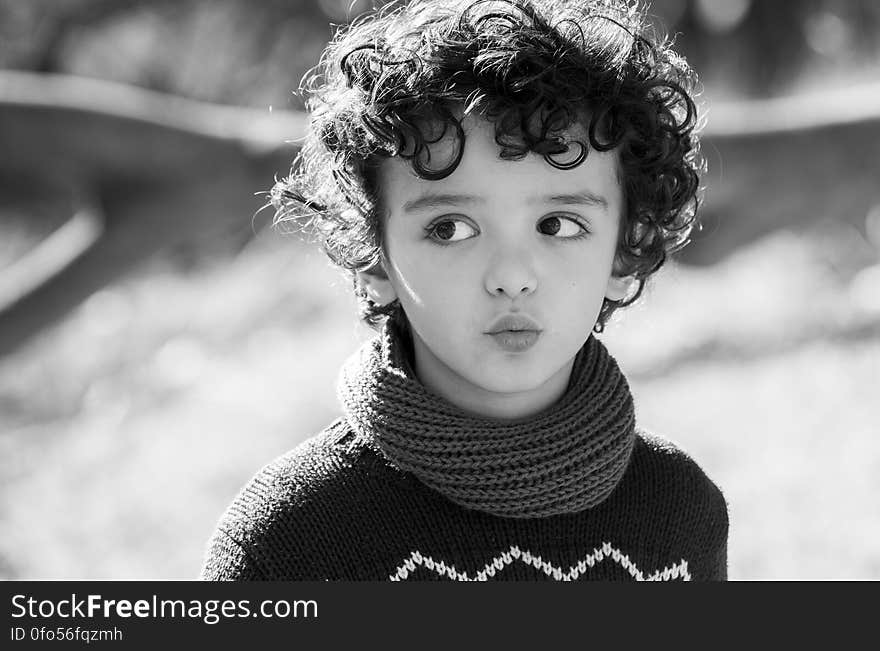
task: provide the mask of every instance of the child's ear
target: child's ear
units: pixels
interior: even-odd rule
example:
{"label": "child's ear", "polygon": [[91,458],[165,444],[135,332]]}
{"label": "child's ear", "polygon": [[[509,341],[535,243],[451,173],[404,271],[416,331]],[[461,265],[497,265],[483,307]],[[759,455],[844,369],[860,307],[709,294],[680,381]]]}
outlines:
{"label": "child's ear", "polygon": [[368,297],[375,303],[380,306],[384,306],[389,304],[397,298],[396,292],[387,274],[381,266],[377,265],[368,271],[357,272],[357,281],[364,289]]}
{"label": "child's ear", "polygon": [[608,282],[605,295],[609,300],[616,301],[621,301],[628,297],[636,279],[632,276],[625,276],[611,275]]}

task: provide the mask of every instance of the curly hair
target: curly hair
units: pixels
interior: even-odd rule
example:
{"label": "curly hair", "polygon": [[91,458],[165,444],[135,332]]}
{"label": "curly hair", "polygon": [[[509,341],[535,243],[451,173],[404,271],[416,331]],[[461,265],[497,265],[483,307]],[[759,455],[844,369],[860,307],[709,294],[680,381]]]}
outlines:
{"label": "curly hair", "polygon": [[[473,112],[493,123],[500,158],[518,161],[533,152],[555,167],[566,169],[581,164],[591,150],[617,150],[624,201],[613,273],[635,278],[635,290],[622,302],[605,299],[594,329],[600,333],[614,310],[638,299],[649,276],[662,266],[669,254],[687,245],[700,200],[699,175],[706,167],[700,155],[695,94],[698,79],[687,64],[648,23],[645,8],[629,0],[475,0],[463,1],[412,0],[365,15],[338,31],[316,67],[305,76],[301,88],[312,116],[309,132],[287,178],[277,181],[270,193],[276,225],[290,224],[316,238],[332,261],[351,275],[363,320],[375,327],[400,308],[396,301],[383,307],[372,302],[356,281],[356,271],[378,272],[382,245],[382,222],[376,171],[385,159],[396,156],[406,160],[421,179],[436,180],[452,174],[461,160],[465,138],[461,118]],[[456,156],[432,168],[430,147],[451,132]],[[584,126],[590,142],[567,141],[563,133],[576,122]]]}

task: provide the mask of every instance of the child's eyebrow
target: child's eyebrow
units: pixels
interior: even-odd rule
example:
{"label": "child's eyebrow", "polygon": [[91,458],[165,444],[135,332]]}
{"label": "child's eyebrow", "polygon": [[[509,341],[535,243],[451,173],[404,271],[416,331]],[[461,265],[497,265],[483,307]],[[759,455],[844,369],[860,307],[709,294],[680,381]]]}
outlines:
{"label": "child's eyebrow", "polygon": [[[411,212],[438,207],[470,204],[485,203],[485,199],[477,196],[462,194],[449,194],[427,193],[404,203],[402,210],[406,212]],[[559,194],[533,197],[527,201],[531,204],[580,205],[597,206],[607,211],[609,202],[602,196],[587,190],[569,194]]]}
{"label": "child's eyebrow", "polygon": [[528,202],[533,204],[538,203],[562,205],[584,205],[597,206],[607,211],[608,209],[608,201],[602,196],[589,191],[582,191],[577,193],[567,194],[549,195],[533,198]]}

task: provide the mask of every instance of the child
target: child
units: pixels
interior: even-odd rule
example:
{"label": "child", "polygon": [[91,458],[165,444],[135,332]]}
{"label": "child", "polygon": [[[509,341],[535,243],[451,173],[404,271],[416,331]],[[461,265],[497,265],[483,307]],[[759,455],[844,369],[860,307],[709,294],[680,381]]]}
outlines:
{"label": "child", "polygon": [[646,280],[672,252],[685,244],[696,217],[699,160],[693,74],[667,43],[645,36],[644,13],[632,4],[605,0],[415,1],[356,22],[329,45],[311,88],[312,128],[292,174],[272,191],[278,219],[309,228],[335,263],[350,272],[365,320],[380,332],[343,367],[338,388],[345,416],[261,470],[227,509],[210,544],[202,574],[206,580],[726,580],[728,518],[724,497],[693,460],[669,442],[635,428],[632,394],[617,364],[597,337],[613,311],[638,299]]}

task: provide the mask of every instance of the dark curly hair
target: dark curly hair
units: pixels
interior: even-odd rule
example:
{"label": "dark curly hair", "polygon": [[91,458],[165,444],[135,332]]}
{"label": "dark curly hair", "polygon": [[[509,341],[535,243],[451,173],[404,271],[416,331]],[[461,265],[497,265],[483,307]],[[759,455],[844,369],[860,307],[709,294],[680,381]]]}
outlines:
{"label": "dark curly hair", "polygon": [[[625,202],[613,272],[636,279],[635,291],[623,301],[605,300],[594,329],[599,333],[615,309],[632,303],[641,295],[646,279],[689,240],[699,202],[699,174],[705,166],[700,156],[695,102],[696,76],[666,38],[658,36],[647,22],[645,9],[635,2],[607,0],[485,0],[458,1],[414,0],[365,15],[339,31],[316,66],[301,84],[312,116],[310,130],[288,178],[278,181],[270,193],[276,224],[289,224],[314,236],[334,263],[350,272],[364,320],[374,327],[399,308],[397,301],[387,306],[375,305],[357,283],[356,271],[378,272],[382,241],[382,212],[378,202],[377,171],[384,159],[402,157],[422,179],[437,180],[452,174],[461,160],[465,137],[460,117],[473,112],[493,123],[501,159],[518,160],[534,152],[556,167],[569,168],[580,164],[591,150],[618,150],[620,176]],[[436,168],[431,166],[430,146],[450,134],[455,137],[457,156]],[[568,142],[562,134],[576,122],[586,127],[589,142]]]}

